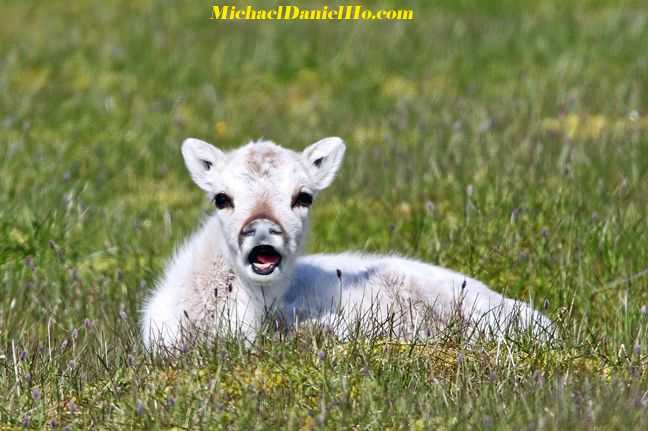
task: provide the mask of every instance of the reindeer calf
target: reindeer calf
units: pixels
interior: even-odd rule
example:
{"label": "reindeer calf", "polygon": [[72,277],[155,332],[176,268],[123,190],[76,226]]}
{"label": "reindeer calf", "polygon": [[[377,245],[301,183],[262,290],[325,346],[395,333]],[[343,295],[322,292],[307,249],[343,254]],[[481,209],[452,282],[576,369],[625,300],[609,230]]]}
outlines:
{"label": "reindeer calf", "polygon": [[487,335],[502,335],[514,330],[528,330],[545,334],[552,329],[549,320],[525,304],[502,296],[478,281],[447,269],[391,255],[384,256],[349,253],[300,257],[306,240],[309,210],[318,193],[331,184],[342,162],[345,147],[341,139],[334,137],[324,139],[297,153],[266,141],[252,143],[226,153],[198,139],[188,139],[183,143],[182,152],[187,167],[195,183],[206,192],[217,209],[176,253],[167,266],[163,277],[144,306],[141,321],[142,336],[146,346],[154,351],[160,347],[169,348],[181,346],[187,335],[200,331],[211,333],[228,331],[252,338],[266,317],[280,315],[292,325],[300,321],[313,321],[331,325],[341,338],[347,336],[353,322],[361,322],[360,327],[368,330],[368,322],[390,322],[390,333],[398,337],[417,336],[421,327],[429,333],[430,323],[446,324],[457,316],[471,328]]}

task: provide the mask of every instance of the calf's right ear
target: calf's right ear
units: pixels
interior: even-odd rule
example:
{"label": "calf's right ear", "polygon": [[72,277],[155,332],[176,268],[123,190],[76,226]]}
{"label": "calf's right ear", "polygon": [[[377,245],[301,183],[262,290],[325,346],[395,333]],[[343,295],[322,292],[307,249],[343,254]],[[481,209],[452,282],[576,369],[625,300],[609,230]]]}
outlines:
{"label": "calf's right ear", "polygon": [[220,150],[208,143],[194,138],[187,138],[182,145],[182,154],[186,165],[195,183],[202,189],[207,192],[214,192],[214,181],[216,177],[215,169],[224,156],[224,153]]}
{"label": "calf's right ear", "polygon": [[345,150],[345,146],[342,140],[338,137],[330,137],[321,140],[307,147],[302,153],[302,159],[308,173],[313,181],[316,188],[321,190],[329,186],[334,179],[341,165]]}

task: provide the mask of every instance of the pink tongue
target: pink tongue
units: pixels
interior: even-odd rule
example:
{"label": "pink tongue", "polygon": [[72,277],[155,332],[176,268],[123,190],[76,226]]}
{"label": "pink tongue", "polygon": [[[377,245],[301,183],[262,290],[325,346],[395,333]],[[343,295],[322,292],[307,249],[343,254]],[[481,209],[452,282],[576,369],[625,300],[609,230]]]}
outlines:
{"label": "pink tongue", "polygon": [[271,255],[267,256],[259,254],[258,256],[257,254],[257,260],[263,264],[276,264],[279,260],[279,256],[277,255]]}

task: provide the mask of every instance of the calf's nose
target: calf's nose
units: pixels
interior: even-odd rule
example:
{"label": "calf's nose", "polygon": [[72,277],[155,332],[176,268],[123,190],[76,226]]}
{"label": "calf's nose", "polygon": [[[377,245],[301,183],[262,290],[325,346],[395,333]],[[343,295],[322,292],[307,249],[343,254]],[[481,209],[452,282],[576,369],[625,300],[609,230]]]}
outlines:
{"label": "calf's nose", "polygon": [[268,219],[260,218],[261,219],[256,219],[244,225],[240,232],[239,237],[240,243],[244,237],[253,237],[260,241],[271,238],[274,236],[283,236],[284,232],[280,225]]}

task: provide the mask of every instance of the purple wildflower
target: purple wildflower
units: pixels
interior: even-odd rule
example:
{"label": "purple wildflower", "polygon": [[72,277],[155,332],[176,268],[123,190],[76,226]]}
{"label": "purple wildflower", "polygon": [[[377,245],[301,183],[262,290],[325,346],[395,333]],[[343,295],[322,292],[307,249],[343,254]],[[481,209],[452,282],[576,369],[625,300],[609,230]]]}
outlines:
{"label": "purple wildflower", "polygon": [[139,416],[141,415],[143,411],[145,406],[142,400],[138,400],[136,404],[135,413],[138,417]]}

